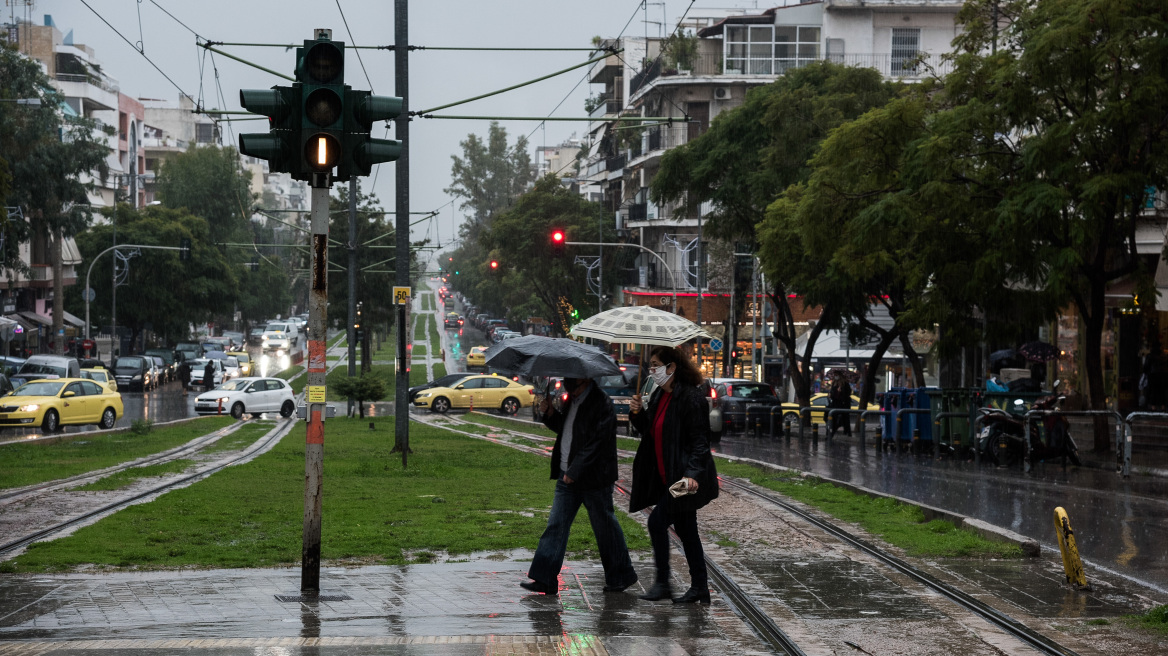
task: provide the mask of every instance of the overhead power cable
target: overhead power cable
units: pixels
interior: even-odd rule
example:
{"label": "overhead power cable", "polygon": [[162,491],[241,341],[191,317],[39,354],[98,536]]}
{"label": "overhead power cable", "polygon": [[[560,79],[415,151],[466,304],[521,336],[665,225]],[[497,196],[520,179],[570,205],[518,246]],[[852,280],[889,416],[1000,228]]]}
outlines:
{"label": "overhead power cable", "polygon": [[[411,51],[427,50],[444,51],[483,51],[514,52],[595,52],[597,48],[561,47],[491,47],[457,46],[448,47],[438,46],[421,46],[413,45],[406,48]],[[297,44],[260,43],[252,42],[228,42],[209,40],[204,40],[208,44],[214,46],[253,47],[266,47],[288,49],[299,47]],[[348,45],[345,47],[363,50],[393,50],[397,47],[393,45],[360,46],[356,45]]]}
{"label": "overhead power cable", "polygon": [[163,7],[155,0],[150,0],[155,6],[171,18],[198,38],[203,38],[198,33],[188,26],[182,21],[176,17],[169,11]]}
{"label": "overhead power cable", "polygon": [[133,48],[157,71],[185,97],[193,103],[197,101],[187,93],[169,76],[141,50],[111,24],[85,0],[80,0],[88,9],[112,30],[129,45]]}
{"label": "overhead power cable", "polygon": [[565,69],[508,87],[466,99],[450,103],[419,111],[411,111],[409,115],[420,115],[427,114],[431,112],[456,106],[500,94],[539,82],[603,60],[609,54],[593,58]]}
{"label": "overhead power cable", "polygon": [[356,46],[355,41],[340,3],[340,0],[336,0],[336,4],[349,38],[350,44],[348,47],[353,47],[356,51],[357,57],[370,89],[373,92],[373,86],[360,54],[360,49]]}

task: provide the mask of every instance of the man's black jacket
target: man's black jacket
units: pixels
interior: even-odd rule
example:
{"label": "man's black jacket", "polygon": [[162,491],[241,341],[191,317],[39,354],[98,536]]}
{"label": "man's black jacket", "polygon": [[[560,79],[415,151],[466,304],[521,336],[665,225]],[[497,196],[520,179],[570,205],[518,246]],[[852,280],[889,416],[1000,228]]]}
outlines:
{"label": "man's black jacket", "polygon": [[617,464],[616,415],[612,402],[605,393],[590,381],[590,390],[575,414],[573,432],[568,461],[569,467],[567,472],[561,471],[561,449],[567,409],[563,412],[555,411],[549,412],[544,419],[544,424],[558,435],[551,456],[551,479],[559,479],[564,473],[573,480],[573,485],[580,489],[596,488],[612,484],[618,479]]}

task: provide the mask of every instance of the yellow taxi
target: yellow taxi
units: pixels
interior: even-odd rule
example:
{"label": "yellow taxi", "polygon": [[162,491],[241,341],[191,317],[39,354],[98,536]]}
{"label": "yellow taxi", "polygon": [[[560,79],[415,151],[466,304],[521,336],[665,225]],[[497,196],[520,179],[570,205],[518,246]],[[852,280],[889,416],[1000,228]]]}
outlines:
{"label": "yellow taxi", "polygon": [[111,429],[124,412],[121,395],[93,380],[78,378],[61,378],[59,379],[30,381],[0,399],[0,426],[38,426],[48,433],[54,432],[64,425],[95,424],[104,429]]}
{"label": "yellow taxi", "polygon": [[488,347],[484,346],[476,346],[471,348],[466,357],[466,363],[467,367],[485,367],[485,352]]}
{"label": "yellow taxi", "polygon": [[[829,409],[829,393],[815,393],[810,400],[811,406],[817,409],[809,411],[810,423],[821,425],[827,424],[825,412]],[[782,406],[784,422],[798,425],[800,409],[798,403],[783,403]],[[853,394],[850,397],[852,410],[859,409],[859,397]],[[867,407],[868,410],[880,410],[879,406],[870,403]],[[851,421],[855,421],[855,415],[848,415]]]}
{"label": "yellow taxi", "polygon": [[81,370],[81,377],[98,382],[107,387],[110,391],[117,392],[118,389],[115,377],[107,370],[103,368],[87,368]]}
{"label": "yellow taxi", "polygon": [[529,407],[533,404],[534,390],[531,385],[523,385],[504,377],[493,375],[471,375],[458,381],[450,387],[437,387],[424,390],[415,397],[414,406],[428,408],[434,412],[444,413],[453,408],[467,409],[472,407],[481,410],[498,409],[502,414],[515,415],[522,407]]}
{"label": "yellow taxi", "polygon": [[240,377],[248,377],[252,376],[253,367],[253,363],[248,353],[244,351],[228,351],[226,355],[237,359],[240,369]]}

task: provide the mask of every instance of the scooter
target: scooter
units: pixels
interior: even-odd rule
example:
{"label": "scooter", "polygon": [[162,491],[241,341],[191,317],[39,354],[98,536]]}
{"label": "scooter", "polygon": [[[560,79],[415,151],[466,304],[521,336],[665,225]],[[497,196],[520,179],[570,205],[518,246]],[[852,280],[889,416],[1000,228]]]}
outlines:
{"label": "scooter", "polygon": [[[1066,457],[1075,466],[1081,465],[1076,445],[1069,431],[1069,423],[1064,415],[1052,412],[1041,417],[1026,419],[1027,408],[1023,400],[1017,398],[1008,410],[995,408],[984,411],[983,428],[979,436],[977,447],[986,458],[998,466],[1011,466],[1020,462],[1023,457],[1029,457],[1032,462]],[[1053,394],[1037,399],[1029,409],[1049,411],[1057,411],[1065,396]],[[1027,421],[1031,423],[1030,450],[1027,455],[1025,431]],[[1057,391],[1060,381],[1056,381],[1053,388]]]}

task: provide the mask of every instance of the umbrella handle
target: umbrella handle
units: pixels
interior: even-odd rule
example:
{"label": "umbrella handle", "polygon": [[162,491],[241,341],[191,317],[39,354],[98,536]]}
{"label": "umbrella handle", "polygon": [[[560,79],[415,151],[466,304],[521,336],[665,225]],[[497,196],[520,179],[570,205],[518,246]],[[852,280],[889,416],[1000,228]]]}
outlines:
{"label": "umbrella handle", "polygon": [[640,361],[638,367],[636,395],[640,396],[642,387],[641,385],[642,379],[642,374],[644,370],[644,363],[646,346],[643,343]]}

